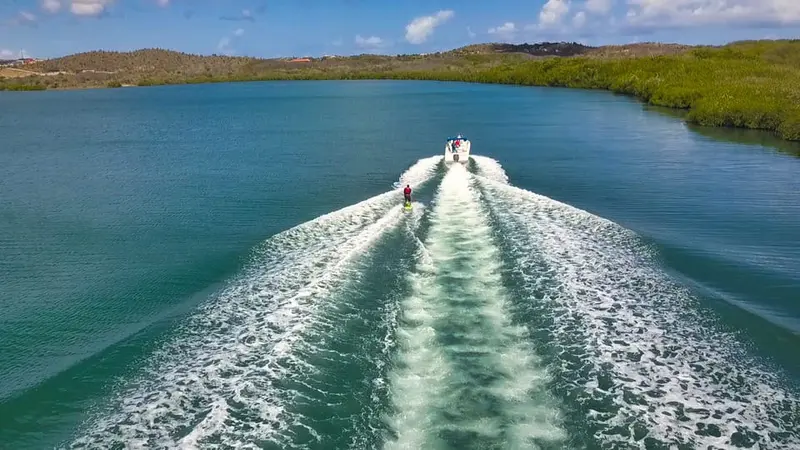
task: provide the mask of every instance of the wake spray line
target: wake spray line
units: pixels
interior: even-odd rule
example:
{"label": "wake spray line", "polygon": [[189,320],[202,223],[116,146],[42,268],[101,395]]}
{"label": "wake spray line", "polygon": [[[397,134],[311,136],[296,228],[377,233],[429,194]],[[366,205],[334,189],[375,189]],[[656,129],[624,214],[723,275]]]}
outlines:
{"label": "wake spray line", "polygon": [[413,292],[401,304],[403,319],[397,332],[399,349],[395,371],[390,375],[390,387],[395,413],[388,422],[398,438],[385,444],[388,449],[405,449],[457,447],[464,439],[506,448],[536,448],[538,444],[551,444],[564,438],[558,411],[544,389],[547,377],[531,348],[525,344],[526,329],[512,324],[506,312],[508,299],[500,275],[501,263],[485,218],[476,203],[476,193],[468,183],[468,173],[464,167],[455,164],[447,173],[437,193],[431,227],[415,273],[409,274]]}
{"label": "wake spray line", "polygon": [[675,284],[655,264],[650,253],[634,233],[586,212],[498,181],[496,162],[479,161],[479,174],[496,174],[490,178],[475,176],[494,215],[502,227],[502,234],[516,260],[526,290],[530,293],[529,316],[537,317],[549,336],[550,353],[557,355],[553,366],[559,391],[577,402],[572,406],[584,412],[586,418],[575,426],[597,430],[591,438],[599,445],[625,443],[632,446],[678,444],[701,448],[761,445],[771,448],[800,448],[800,401],[797,394],[784,387],[776,376],[763,369],[751,359],[732,335],[718,331],[712,322],[698,313],[696,299],[686,290]]}
{"label": "wake spray line", "polygon": [[[280,380],[294,371],[313,371],[314,367],[295,357],[294,348],[302,344],[303,332],[317,319],[325,297],[348,280],[351,264],[371,248],[374,243],[390,229],[401,223],[398,219],[402,214],[398,191],[393,190],[295,227],[270,238],[256,253],[248,268],[214,299],[201,307],[150,361],[143,376],[130,382],[128,389],[120,393],[113,409],[96,418],[84,435],[73,442],[71,447],[124,445],[128,448],[195,448],[216,442],[224,446],[253,446],[254,442],[276,440],[292,426],[303,426],[300,419],[287,412],[286,405],[292,398],[292,392],[281,387]],[[419,185],[434,177],[440,157],[431,157],[419,161],[401,176],[401,182]]]}
{"label": "wake spray line", "polygon": [[[369,302],[381,304],[379,318],[373,316],[371,328],[378,330],[382,336],[379,342],[374,346],[371,355],[364,355],[359,357],[371,360],[373,366],[365,372],[371,381],[370,404],[365,406],[360,417],[367,420],[354,432],[347,448],[354,449],[375,449],[384,438],[385,430],[384,415],[389,396],[389,386],[387,375],[397,345],[396,334],[400,311],[400,301],[404,295],[404,289],[400,286],[383,284],[380,294],[367,297]],[[423,203],[414,202],[414,206],[405,222],[404,237],[414,242],[418,241],[417,235],[427,208]],[[389,258],[396,261],[400,277],[395,281],[402,284],[413,263],[419,254],[419,247],[412,244],[411,251],[392,252]],[[362,350],[369,352],[368,346],[364,345]],[[404,238],[398,235],[399,240]],[[384,271],[385,267],[378,270]],[[380,322],[375,324],[376,319]],[[370,295],[368,290],[366,295]]]}

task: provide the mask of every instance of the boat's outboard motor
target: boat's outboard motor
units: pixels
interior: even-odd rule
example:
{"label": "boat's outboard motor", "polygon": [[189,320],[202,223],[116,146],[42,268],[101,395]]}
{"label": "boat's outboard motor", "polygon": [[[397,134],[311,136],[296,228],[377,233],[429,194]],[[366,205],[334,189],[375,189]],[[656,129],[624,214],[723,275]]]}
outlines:
{"label": "boat's outboard motor", "polygon": [[454,162],[458,162],[459,160],[459,156],[456,152],[453,156],[453,158]]}

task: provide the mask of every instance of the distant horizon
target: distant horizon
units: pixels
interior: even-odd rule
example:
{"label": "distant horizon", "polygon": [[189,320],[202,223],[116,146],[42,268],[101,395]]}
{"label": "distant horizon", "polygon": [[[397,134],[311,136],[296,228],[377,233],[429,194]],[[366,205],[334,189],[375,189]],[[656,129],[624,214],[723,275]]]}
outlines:
{"label": "distant horizon", "polygon": [[686,45],[720,45],[731,41],[797,38],[800,34],[800,2],[789,7],[784,0],[693,0],[689,1],[652,0],[499,0],[464,4],[450,0],[408,0],[395,4],[364,0],[305,0],[301,2],[268,2],[264,0],[239,0],[232,2],[205,0],[18,0],[0,4],[0,60],[21,54],[49,59],[101,49],[122,52],[146,48],[160,48],[198,55],[218,54],[270,59],[283,57],[333,54],[347,56],[365,53],[386,55],[432,53],[478,43],[575,42],[595,47],[646,42]]}
{"label": "distant horizon", "polygon": [[314,54],[302,54],[273,56],[267,57],[252,55],[226,55],[218,53],[195,53],[173,48],[145,47],[136,48],[129,50],[116,50],[99,48],[49,57],[38,57],[25,52],[24,56],[18,55],[10,57],[0,57],[0,60],[18,60],[30,58],[40,60],[51,60],[76,55],[97,52],[122,53],[130,53],[147,50],[159,50],[203,57],[223,56],[233,58],[272,59],[303,58],[322,58],[327,56],[342,57],[352,57],[365,55],[394,57],[402,55],[424,55],[449,52],[467,47],[485,45],[511,45],[518,46],[542,44],[575,44],[593,48],[629,46],[640,45],[657,45],[701,47],[705,46],[714,47],[719,47],[739,42],[754,41],[798,41],[800,37],[796,38],[737,39],[717,44],[689,44],[667,41],[644,41],[597,45],[590,45],[575,41],[564,40],[560,41],[535,41],[515,43],[501,42],[478,42],[457,47],[427,52],[411,53],[387,53],[365,52],[349,54],[338,53]]}

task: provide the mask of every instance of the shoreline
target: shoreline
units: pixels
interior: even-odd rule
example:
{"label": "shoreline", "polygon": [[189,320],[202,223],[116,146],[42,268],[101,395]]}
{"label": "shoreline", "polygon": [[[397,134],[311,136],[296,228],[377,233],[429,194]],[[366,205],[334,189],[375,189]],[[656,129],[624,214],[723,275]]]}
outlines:
{"label": "shoreline", "polygon": [[[31,69],[68,72],[71,67],[95,67],[73,75],[37,76],[0,81],[0,90],[22,91],[92,89],[258,81],[351,80],[410,80],[573,88],[606,91],[635,98],[644,104],[681,111],[684,123],[708,127],[769,131],[783,141],[800,142],[800,40],[785,41],[749,41],[734,43],[721,47],[697,47],[678,49],[656,46],[641,54],[624,56],[602,47],[581,55],[540,57],[521,53],[466,53],[461,49],[432,56],[411,55],[389,56],[364,55],[297,64],[279,60],[241,60],[179,54],[161,50],[145,50],[129,53],[99,52],[70,56]],[[171,61],[162,68],[148,66],[148,70],[141,70],[143,64],[158,59]]]}
{"label": "shoreline", "polygon": [[[401,76],[366,77],[356,76],[334,78],[308,77],[261,78],[245,79],[240,78],[232,79],[221,79],[166,81],[156,83],[134,84],[124,84],[120,86],[70,86],[41,89],[6,90],[6,92],[38,92],[53,91],[58,92],[92,90],[123,89],[173,86],[233,83],[276,82],[288,81],[293,82],[316,81],[429,81],[447,83],[489,84],[510,86],[584,90],[593,91],[602,91],[634,99],[643,106],[648,107],[659,108],[662,114],[668,112],[692,128],[759,132],[780,142],[791,144],[798,143],[798,148],[787,151],[781,150],[781,152],[800,157],[800,137],[791,139],[784,138],[777,130],[765,128],[753,128],[744,126],[720,125],[709,125],[694,121],[689,118],[691,107],[679,107],[654,104],[641,97],[630,93],[608,89],[554,85],[547,85],[504,83],[489,81],[469,81],[454,79],[405,78]],[[769,146],[776,147],[776,144],[762,144]]]}
{"label": "shoreline", "polygon": [[[316,81],[423,81],[449,83],[491,84],[497,85],[562,89],[572,89],[592,91],[602,91],[634,99],[642,105],[661,109],[657,112],[662,114],[666,113],[677,118],[696,132],[695,128],[715,130],[744,131],[757,132],[773,138],[779,142],[759,145],[775,147],[782,153],[800,157],[800,139],[785,139],[775,130],[760,128],[751,128],[740,126],[718,125],[706,125],[696,122],[690,121],[687,116],[691,110],[687,107],[682,108],[678,107],[655,105],[633,94],[618,92],[606,89],[560,86],[534,85],[521,85],[508,83],[452,80],[428,79],[413,79],[384,77],[370,78],[288,78],[244,79],[218,79],[198,81],[182,81],[145,84],[127,84],[119,86],[73,86],[42,89],[20,90],[6,90],[6,92],[42,92],[51,91],[58,92],[96,90],[140,88],[191,85],[234,83],[278,82],[287,81],[293,82]],[[779,143],[798,144],[798,149],[786,150],[779,148]],[[0,89],[0,95],[4,91]]]}

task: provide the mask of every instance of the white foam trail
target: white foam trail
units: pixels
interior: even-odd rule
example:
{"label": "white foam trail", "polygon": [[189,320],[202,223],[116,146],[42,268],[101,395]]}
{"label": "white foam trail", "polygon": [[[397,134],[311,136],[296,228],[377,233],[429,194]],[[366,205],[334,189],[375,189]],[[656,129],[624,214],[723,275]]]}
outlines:
{"label": "white foam trail", "polygon": [[[259,441],[280,441],[291,427],[305,427],[301,417],[295,417],[286,408],[294,393],[281,381],[297,372],[313,372],[315,367],[296,355],[295,350],[303,341],[305,331],[322,318],[320,310],[331,306],[321,301],[350,278],[353,263],[390,229],[400,223],[401,207],[396,191],[391,191],[285,231],[268,240],[256,253],[250,266],[214,300],[201,307],[154,357],[145,374],[122,392],[113,412],[97,418],[85,435],[74,442],[73,447],[112,447],[116,445],[151,447],[186,448],[224,446],[247,446]],[[437,157],[417,162],[402,178],[421,184],[434,175]]]}
{"label": "white foam trail", "polygon": [[477,174],[483,177],[502,183],[507,184],[509,180],[507,175],[501,164],[496,159],[478,155],[471,155],[471,158],[476,162],[477,170]]}
{"label": "white foam trail", "polygon": [[407,184],[414,186],[425,183],[433,177],[443,158],[442,156],[434,156],[421,159],[405,172],[401,176],[398,188],[402,188]]}
{"label": "white foam trail", "polygon": [[[374,375],[370,396],[370,404],[362,408],[361,416],[365,418],[365,426],[357,427],[353,432],[348,448],[355,449],[372,449],[380,442],[385,431],[383,420],[383,412],[388,396],[388,387],[387,370],[396,346],[396,333],[400,311],[400,296],[403,289],[394,289],[390,286],[383,285],[381,296],[388,294],[382,301],[373,297],[370,302],[382,303],[380,318],[380,324],[375,324],[374,315],[371,321],[372,327],[380,329],[383,334],[380,344],[374,347],[372,352],[364,347],[365,354],[358,357],[370,360],[375,369],[366,371]],[[405,220],[407,237],[415,240],[422,218],[425,213],[425,205],[415,201],[412,212],[406,212],[409,220]],[[403,256],[398,265],[401,274],[405,274],[408,270],[408,264]],[[355,307],[363,311],[363,304]],[[396,258],[398,254],[392,254],[392,259]]]}
{"label": "white foam trail", "polygon": [[[396,369],[390,376],[391,395],[396,412],[389,422],[398,439],[387,443],[387,448],[410,449],[445,447],[439,439],[445,434],[479,435],[481,439],[501,440],[507,448],[536,448],[536,443],[558,441],[564,438],[557,411],[546,397],[544,387],[547,377],[530,348],[525,344],[526,330],[511,323],[505,311],[507,300],[502,284],[498,251],[492,244],[489,226],[476,204],[475,191],[469,187],[467,170],[459,165],[452,167],[442,182],[437,196],[430,232],[416,271],[410,275],[412,293],[402,302],[403,320],[397,333],[400,350]],[[472,409],[470,397],[489,397],[491,402],[499,404],[500,417]],[[443,344],[436,334],[449,334],[450,344]]]}
{"label": "white foam trail", "polygon": [[800,402],[796,394],[783,387],[775,374],[763,369],[749,357],[733,335],[720,331],[699,312],[698,303],[687,291],[674,284],[658,267],[633,233],[586,212],[533,193],[484,178],[478,179],[518,262],[521,275],[532,295],[529,312],[547,326],[553,354],[557,354],[558,388],[576,399],[592,428],[598,431],[591,437],[606,446],[624,442],[633,446],[661,443],[689,445],[693,448],[714,448],[755,445],[764,448],[800,448]]}
{"label": "white foam trail", "polygon": [[[417,270],[408,275],[412,293],[400,303],[396,316],[394,329],[396,346],[403,349],[395,358],[394,364],[399,366],[400,370],[393,370],[388,376],[390,396],[399,412],[386,420],[391,428],[399,432],[399,439],[388,447],[413,449],[433,448],[424,444],[429,440],[424,431],[434,425],[432,410],[444,406],[437,402],[444,396],[445,380],[448,376],[450,368],[435,340],[436,336],[433,327],[436,321],[448,313],[446,309],[437,299],[441,294],[436,283],[434,263],[423,243],[413,232],[413,238],[417,244]],[[418,218],[413,229],[418,229]]]}
{"label": "white foam trail", "polygon": [[429,438],[426,433],[434,424],[433,410],[445,406],[440,402],[445,393],[445,380],[449,375],[451,369],[445,360],[442,352],[437,346],[433,324],[447,312],[440,303],[435,300],[439,293],[431,273],[432,267],[420,263],[418,274],[414,274],[410,279],[413,291],[417,294],[408,297],[401,303],[403,324],[398,328],[396,339],[402,351],[396,362],[401,368],[389,376],[390,392],[394,403],[399,412],[390,419],[389,425],[398,432],[398,440],[386,447],[407,449],[434,448],[429,445],[425,445]]}
{"label": "white foam trail", "polygon": [[228,416],[227,412],[228,406],[224,399],[219,399],[212,404],[211,411],[201,423],[194,427],[192,431],[178,442],[178,447],[182,449],[193,450],[199,448],[199,439],[213,434],[224,425],[224,421]]}

